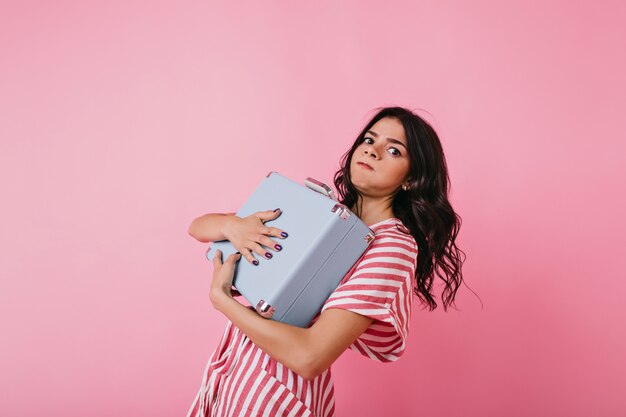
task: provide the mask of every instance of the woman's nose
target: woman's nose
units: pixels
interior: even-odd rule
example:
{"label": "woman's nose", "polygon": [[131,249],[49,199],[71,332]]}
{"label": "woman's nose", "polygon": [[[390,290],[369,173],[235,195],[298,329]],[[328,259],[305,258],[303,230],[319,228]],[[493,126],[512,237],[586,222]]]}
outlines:
{"label": "woman's nose", "polygon": [[365,153],[366,155],[370,155],[370,154],[374,156],[375,158],[376,156],[376,155],[374,151],[373,152],[373,148],[372,150],[367,150],[366,148]]}

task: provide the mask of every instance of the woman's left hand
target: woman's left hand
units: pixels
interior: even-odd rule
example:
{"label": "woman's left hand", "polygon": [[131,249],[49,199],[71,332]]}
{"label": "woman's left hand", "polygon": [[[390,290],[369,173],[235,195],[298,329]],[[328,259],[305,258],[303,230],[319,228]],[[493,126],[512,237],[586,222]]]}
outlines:
{"label": "woman's left hand", "polygon": [[226,296],[231,298],[237,293],[233,294],[232,285],[234,274],[235,263],[241,259],[241,254],[238,252],[230,255],[225,262],[222,262],[222,252],[218,248],[213,259],[214,270],[210,290],[210,299],[214,306],[220,301],[220,297]]}

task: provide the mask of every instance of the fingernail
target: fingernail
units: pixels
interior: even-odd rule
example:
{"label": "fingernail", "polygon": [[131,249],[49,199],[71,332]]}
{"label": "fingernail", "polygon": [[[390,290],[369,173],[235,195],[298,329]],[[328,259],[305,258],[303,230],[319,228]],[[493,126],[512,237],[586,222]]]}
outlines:
{"label": "fingernail", "polygon": [[273,211],[275,212],[280,210],[280,208],[277,208]]}
{"label": "fingernail", "polygon": [[276,244],[275,247],[275,249],[279,251],[282,250],[282,246],[278,244]]}
{"label": "fingernail", "polygon": [[266,251],[265,256],[267,259],[271,259],[272,258],[272,254],[268,252],[267,253]]}
{"label": "fingernail", "polygon": [[241,254],[239,253],[241,252],[236,252],[237,255]]}
{"label": "fingernail", "polygon": [[259,261],[255,259],[251,262],[256,266],[259,264]]}
{"label": "fingernail", "polygon": [[281,236],[284,238],[285,238],[289,235],[285,232],[281,232]]}

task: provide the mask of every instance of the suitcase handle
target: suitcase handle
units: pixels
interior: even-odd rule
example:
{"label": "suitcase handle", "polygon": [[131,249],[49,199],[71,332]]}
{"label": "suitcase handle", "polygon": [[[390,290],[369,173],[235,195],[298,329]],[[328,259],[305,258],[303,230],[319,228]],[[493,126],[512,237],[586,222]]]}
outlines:
{"label": "suitcase handle", "polygon": [[335,201],[338,201],[333,191],[329,186],[322,182],[310,177],[307,177],[304,182],[307,187],[324,195],[330,198]]}

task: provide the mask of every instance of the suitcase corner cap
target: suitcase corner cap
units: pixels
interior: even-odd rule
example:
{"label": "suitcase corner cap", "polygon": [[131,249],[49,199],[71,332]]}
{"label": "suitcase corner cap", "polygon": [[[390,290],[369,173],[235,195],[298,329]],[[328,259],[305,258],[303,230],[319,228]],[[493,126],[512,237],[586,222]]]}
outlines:
{"label": "suitcase corner cap", "polygon": [[255,309],[261,316],[268,319],[272,317],[275,312],[275,308],[265,301],[261,299],[257,304]]}

